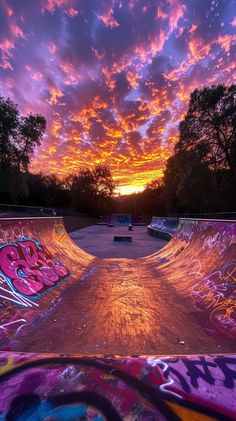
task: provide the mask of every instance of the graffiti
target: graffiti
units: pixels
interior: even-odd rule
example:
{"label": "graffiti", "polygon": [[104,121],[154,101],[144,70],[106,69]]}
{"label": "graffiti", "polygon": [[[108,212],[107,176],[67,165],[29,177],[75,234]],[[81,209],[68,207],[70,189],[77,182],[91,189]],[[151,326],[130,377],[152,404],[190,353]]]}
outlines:
{"label": "graffiti", "polygon": [[112,214],[111,219],[111,223],[115,225],[127,225],[131,224],[131,215],[129,214]]}
{"label": "graffiti", "polygon": [[[22,420],[29,421],[35,419],[39,420],[46,419],[51,419],[52,415],[54,420],[61,420],[65,421],[78,420],[103,421],[110,419],[115,421],[117,420],[121,421],[121,419],[116,412],[111,406],[109,401],[101,396],[92,393],[84,392],[74,392],[73,394],[53,396],[52,398],[42,399],[36,394],[28,394],[15,399],[12,403],[12,405],[7,415],[8,419],[15,421],[22,419]],[[105,416],[104,418],[101,412],[95,408],[97,407],[101,408]],[[29,414],[29,408],[30,410],[30,417]],[[87,404],[83,404],[84,401]]]}
{"label": "graffiti", "polygon": [[[225,224],[224,222],[216,222],[210,222],[202,221],[205,223],[199,224],[198,230],[202,245],[202,250],[205,251],[216,250],[218,255],[223,255],[224,253],[230,245],[236,242],[235,223],[229,223]],[[215,229],[217,225],[217,230]]]}
{"label": "graffiti", "polygon": [[177,228],[178,223],[178,219],[176,218],[170,218],[156,217],[152,217],[152,220],[149,226],[154,229],[166,232],[175,233]]}
{"label": "graffiti", "polygon": [[53,234],[56,238],[57,240],[61,240],[65,235],[65,229],[62,223],[55,223],[53,227]]}
{"label": "graffiti", "polygon": [[[223,254],[227,247],[227,236],[221,235],[225,233],[219,233],[219,232],[212,236],[208,236],[205,238],[203,238],[203,243],[202,250],[206,250],[206,251],[213,248],[218,249],[218,254],[222,255]],[[226,236],[226,240],[225,242],[225,238]]]}
{"label": "graffiti", "polygon": [[[236,378],[236,360],[235,356],[229,355],[223,355],[225,356],[205,357],[206,356],[183,358],[169,359],[170,363],[168,366],[168,372],[169,376],[172,376],[172,382],[175,383],[178,381],[184,391],[192,394],[194,389],[200,389],[204,384],[209,385],[217,385],[224,384],[225,389],[234,389]],[[177,370],[175,367],[176,364]],[[168,362],[167,358],[166,362]]]}
{"label": "graffiti", "polygon": [[195,234],[198,221],[194,220],[190,220],[184,221],[186,220],[180,220],[177,231],[176,236],[176,238],[188,243],[192,240],[193,235]]}
{"label": "graffiti", "polygon": [[[9,301],[13,303],[23,305],[21,306],[28,307],[37,306],[38,304],[27,298],[20,293],[16,292],[13,287],[9,281],[8,277],[4,276],[0,270],[0,298],[2,299],[0,304],[0,308],[4,308],[9,305]],[[1,320],[2,318],[5,315],[1,315]],[[8,288],[5,287],[7,286]]]}
{"label": "graffiti", "polygon": [[222,327],[236,329],[236,261],[232,261],[228,263],[220,270],[215,271],[193,286],[192,293],[196,304],[200,306],[202,305],[210,310],[210,321],[214,324],[219,325]]}
{"label": "graffiti", "polygon": [[[1,318],[0,323],[0,347],[4,349],[18,346],[22,337],[27,334],[29,328],[34,327],[43,317],[47,317],[50,312],[54,310],[57,303],[61,300],[60,296],[66,285],[63,281],[69,277],[70,273],[67,268],[68,262],[67,258],[65,267],[56,257],[61,255],[60,251],[66,244],[66,237],[63,238],[63,247],[61,244],[63,223],[61,218],[29,219],[28,218],[16,220],[5,219],[0,221],[0,314]],[[60,235],[60,239],[56,234],[54,237],[54,224],[56,224],[56,230]],[[42,244],[48,244],[50,248],[48,249]],[[56,251],[56,256],[53,254],[53,249]]]}
{"label": "graffiti", "polygon": [[0,243],[9,243],[14,241],[20,238],[25,237],[30,237],[30,231],[27,225],[19,225],[21,224],[15,225],[14,224],[6,227],[2,227],[0,224]]}
{"label": "graffiti", "polygon": [[206,415],[208,420],[230,420],[235,419],[236,413],[235,386],[236,376],[236,356],[192,356],[180,358],[118,358],[108,359],[50,355],[31,355],[3,353],[0,357],[0,420],[25,421],[36,419],[70,420],[75,419],[87,419],[96,421],[129,419],[138,420],[149,420],[163,419],[167,420],[200,419]]}
{"label": "graffiti", "polygon": [[69,271],[57,259],[53,259],[38,241],[27,238],[16,240],[14,243],[1,245],[0,250],[0,272],[1,280],[5,279],[8,285],[17,293],[23,294],[25,296],[36,297],[44,292],[51,287],[55,285],[69,275]]}
{"label": "graffiti", "polygon": [[20,319],[14,320],[10,322],[3,324],[0,326],[0,329],[7,330],[9,327],[10,326],[14,324],[15,325],[17,325],[16,334],[18,334],[23,327],[27,324],[27,320],[22,318]]}

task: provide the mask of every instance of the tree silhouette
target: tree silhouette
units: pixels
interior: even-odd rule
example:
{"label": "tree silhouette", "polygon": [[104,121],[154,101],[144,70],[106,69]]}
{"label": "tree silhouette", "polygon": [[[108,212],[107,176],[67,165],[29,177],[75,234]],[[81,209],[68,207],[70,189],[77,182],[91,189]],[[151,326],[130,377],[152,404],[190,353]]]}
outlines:
{"label": "tree silhouette", "polygon": [[34,115],[30,114],[26,116],[21,116],[17,105],[9,98],[5,99],[0,96],[0,196],[2,201],[8,200],[13,202],[17,202],[18,198],[27,196],[28,191],[26,179],[24,174],[27,170],[35,147],[40,145],[42,136],[46,128],[46,121],[44,117],[38,114]]}
{"label": "tree silhouette", "polygon": [[111,175],[109,167],[105,165],[98,165],[92,170],[86,168],[82,169],[77,175],[72,176],[67,179],[67,183],[69,183],[70,187],[72,203],[72,207],[81,212],[90,213],[96,215],[108,212],[112,210],[112,198],[116,184]]}
{"label": "tree silhouette", "polygon": [[176,146],[175,151],[194,151],[198,154],[200,161],[207,163],[210,169],[217,171],[220,169],[229,169],[233,183],[236,187],[236,85],[226,86],[221,84],[216,86],[206,87],[202,89],[197,89],[191,94],[188,111],[184,119],[180,124],[180,136]]}

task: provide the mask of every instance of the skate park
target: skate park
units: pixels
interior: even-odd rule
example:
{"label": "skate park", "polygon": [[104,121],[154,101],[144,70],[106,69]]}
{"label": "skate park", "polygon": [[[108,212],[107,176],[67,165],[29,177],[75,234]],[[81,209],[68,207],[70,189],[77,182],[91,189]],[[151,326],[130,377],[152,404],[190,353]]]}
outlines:
{"label": "skate park", "polygon": [[236,47],[236,0],[126,0],[50,0],[28,1],[6,0],[0,2],[0,421],[236,421]]}
{"label": "skate park", "polygon": [[[184,219],[154,218],[148,227],[133,226],[130,232],[128,226],[92,226],[67,234],[61,217],[32,218],[5,218],[1,220],[1,331],[1,393],[9,419],[35,419],[55,412],[55,417],[66,417],[69,409],[74,416],[91,411],[94,418],[99,415],[103,419],[124,419],[128,416],[159,419],[235,419],[234,385],[236,357],[235,332],[235,298],[234,294],[236,250],[236,221]],[[113,244],[113,234],[132,235],[132,243],[117,243],[130,257],[99,257],[88,253],[88,232],[97,236],[97,253],[109,254],[109,247],[104,243]],[[144,240],[145,235],[153,241],[147,250],[143,249],[143,257],[133,257],[140,254],[140,249],[124,249]],[[55,395],[61,398],[59,389],[63,389],[64,403],[56,402]],[[46,393],[46,401],[50,406],[50,410],[45,408],[42,393]],[[99,230],[103,234],[102,245],[99,239]],[[87,252],[77,244],[85,246],[87,241]],[[94,244],[90,242],[90,250],[95,251]],[[163,233],[167,234],[167,239],[163,240]],[[114,254],[110,244],[110,256]]]}

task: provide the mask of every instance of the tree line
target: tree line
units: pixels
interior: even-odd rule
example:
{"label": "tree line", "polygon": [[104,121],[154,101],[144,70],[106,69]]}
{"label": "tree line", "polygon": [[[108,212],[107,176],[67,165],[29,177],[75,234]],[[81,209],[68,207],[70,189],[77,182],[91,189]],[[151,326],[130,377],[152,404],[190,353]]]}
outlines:
{"label": "tree line", "polygon": [[236,85],[227,86],[221,84],[194,90],[191,95],[187,112],[179,127],[179,136],[172,155],[167,162],[162,180],[154,180],[146,186],[144,192],[125,199],[123,203],[123,210],[132,209],[141,214],[154,215],[170,215],[187,213],[236,212]]}
{"label": "tree line", "polygon": [[33,174],[29,172],[29,165],[34,149],[40,145],[46,129],[46,121],[43,116],[30,114],[24,117],[20,115],[18,106],[9,99],[0,98],[0,202],[61,208],[68,208],[91,215],[97,215],[115,212],[128,212],[136,215],[165,215],[181,213],[216,212],[236,211],[236,85],[227,86],[221,84],[194,90],[191,95],[187,112],[184,118],[179,125],[179,136],[172,155],[167,162],[162,180],[154,180],[146,185],[143,192],[122,197],[113,197],[117,185],[112,176],[109,167],[105,165],[97,165],[94,169],[82,168],[76,173],[61,181],[55,175]]}

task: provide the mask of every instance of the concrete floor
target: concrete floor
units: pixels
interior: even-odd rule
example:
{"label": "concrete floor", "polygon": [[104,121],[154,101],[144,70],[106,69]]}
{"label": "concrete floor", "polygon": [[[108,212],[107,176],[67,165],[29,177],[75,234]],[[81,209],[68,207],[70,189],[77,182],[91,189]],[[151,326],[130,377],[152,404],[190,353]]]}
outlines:
{"label": "concrete floor", "polygon": [[[158,239],[147,234],[147,226],[134,226],[132,231],[128,231],[128,227],[119,226],[109,227],[105,225],[93,225],[70,233],[71,239],[81,248],[87,252],[97,257],[108,258],[140,258],[154,253],[164,247],[167,243],[167,241]],[[114,235],[127,236],[132,236],[132,242],[114,242]]]}

